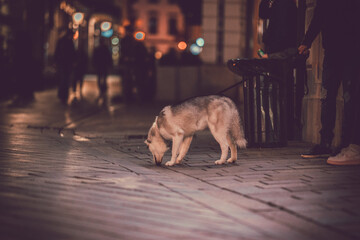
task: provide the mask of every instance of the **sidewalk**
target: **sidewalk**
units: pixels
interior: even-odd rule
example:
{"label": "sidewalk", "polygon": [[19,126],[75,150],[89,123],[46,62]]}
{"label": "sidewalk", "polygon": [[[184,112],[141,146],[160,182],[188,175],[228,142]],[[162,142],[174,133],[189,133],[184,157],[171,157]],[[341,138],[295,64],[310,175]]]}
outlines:
{"label": "sidewalk", "polygon": [[[163,106],[158,104],[130,105],[95,102],[96,92],[94,82],[88,81],[84,89],[87,100],[70,107],[62,106],[56,97],[56,89],[36,93],[36,100],[27,106],[20,108],[11,108],[0,105],[0,239],[155,239],[302,239],[360,239],[360,166],[350,166],[338,167],[327,165],[324,159],[303,160],[300,155],[309,145],[304,143],[292,142],[285,148],[239,150],[238,163],[216,167],[213,162],[219,158],[220,150],[217,144],[207,132],[199,134],[195,139],[183,164],[175,167],[158,167],[154,165],[144,142],[144,138],[155,117]],[[115,79],[110,88],[110,97],[117,94]],[[163,161],[170,159],[169,151]]]}

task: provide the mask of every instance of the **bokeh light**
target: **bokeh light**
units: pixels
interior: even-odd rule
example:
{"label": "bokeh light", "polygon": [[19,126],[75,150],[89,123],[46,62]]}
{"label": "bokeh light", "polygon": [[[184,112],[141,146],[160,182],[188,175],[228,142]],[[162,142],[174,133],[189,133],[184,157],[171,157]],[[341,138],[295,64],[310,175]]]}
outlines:
{"label": "bokeh light", "polygon": [[198,38],[196,39],[196,43],[199,47],[203,47],[205,43],[204,39],[202,38]]}
{"label": "bokeh light", "polygon": [[75,40],[77,40],[79,37],[79,31],[78,30],[74,33],[73,38]]}
{"label": "bokeh light", "polygon": [[73,19],[74,23],[79,24],[81,24],[84,18],[84,14],[80,12],[77,12],[73,14]]}
{"label": "bokeh light", "polygon": [[102,22],[100,26],[101,30],[101,31],[105,32],[110,30],[111,26],[111,23],[107,21],[103,22]]}
{"label": "bokeh light", "polygon": [[112,45],[118,45],[120,41],[118,37],[113,37],[111,40]]}
{"label": "bokeh light", "polygon": [[119,52],[119,48],[120,47],[116,46],[112,48],[112,53],[114,54]]}
{"label": "bokeh light", "polygon": [[182,41],[178,43],[178,48],[183,51],[184,50],[188,47],[187,46],[186,42]]}
{"label": "bokeh light", "polygon": [[108,38],[110,38],[113,34],[113,29],[109,29],[108,31],[101,32],[101,36]]}
{"label": "bokeh light", "polygon": [[135,33],[134,36],[135,39],[141,41],[145,39],[145,33],[141,31],[139,31]]}
{"label": "bokeh light", "polygon": [[190,47],[190,52],[194,55],[199,55],[201,53],[202,49],[201,47],[200,47],[196,44],[192,44]]}
{"label": "bokeh light", "polygon": [[154,55],[157,60],[161,59],[163,55],[162,52],[158,51],[157,52],[156,51]]}

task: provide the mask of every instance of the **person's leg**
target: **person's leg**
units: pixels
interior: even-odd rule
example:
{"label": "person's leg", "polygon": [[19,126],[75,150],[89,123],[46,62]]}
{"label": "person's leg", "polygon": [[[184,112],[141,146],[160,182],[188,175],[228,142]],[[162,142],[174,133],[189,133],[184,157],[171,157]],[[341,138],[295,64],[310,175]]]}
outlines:
{"label": "person's leg", "polygon": [[102,74],[102,93],[105,94],[106,94],[107,90],[107,74],[108,73],[104,72]]}
{"label": "person's leg", "polygon": [[132,87],[133,89],[132,72],[130,64],[129,66],[128,64],[124,70],[122,77],[122,90],[124,101],[129,103],[130,102],[133,100]]}
{"label": "person's leg", "polygon": [[80,98],[82,98],[83,97],[82,92],[83,85],[84,79],[84,74],[82,73],[79,78],[81,79],[79,79],[80,81],[79,85],[80,83],[79,87],[80,93]]}
{"label": "person's leg", "polygon": [[352,103],[352,111],[354,111],[353,129],[348,130],[352,132],[352,134],[350,140],[351,143],[358,145],[360,145],[360,99],[360,72],[359,69],[356,77],[357,81],[356,80],[353,88],[355,92]]}
{"label": "person's leg", "polygon": [[344,114],[342,124],[342,142],[341,140],[343,146],[347,146],[357,138],[358,134],[353,134],[356,132],[356,128],[358,128],[359,122],[356,118],[357,118],[360,100],[359,95],[360,94],[359,89],[359,72],[358,65],[356,59],[344,58],[343,61],[342,72],[343,88],[344,110]]}
{"label": "person's leg", "polygon": [[75,72],[73,77],[72,80],[72,89],[75,94],[76,92],[77,86],[77,82],[79,77],[79,73],[77,73]]}
{"label": "person's leg", "polygon": [[343,73],[342,71],[343,82],[344,113],[343,119],[342,130],[342,143],[345,147],[336,156],[330,157],[327,161],[328,164],[337,165],[360,165],[360,103],[360,81],[359,70],[356,63],[355,59],[343,58]]}
{"label": "person's leg", "polygon": [[321,139],[321,144],[331,146],[332,141],[334,136],[334,131],[336,116],[336,99],[338,94],[338,90],[341,82],[341,74],[340,76],[341,68],[338,63],[341,63],[342,59],[339,59],[336,55],[330,54],[325,53],[323,65],[323,69],[322,84],[324,94],[321,100],[321,121],[322,127],[320,131]]}
{"label": "person's leg", "polygon": [[61,101],[63,104],[67,104],[69,87],[69,80],[70,74],[66,69],[62,69],[62,71],[60,71],[60,75],[58,91],[58,97]]}
{"label": "person's leg", "polygon": [[100,72],[98,72],[97,75],[97,80],[98,88],[101,96],[101,77],[102,77]]}
{"label": "person's leg", "polygon": [[321,114],[320,118],[322,127],[321,126],[320,135],[321,139],[319,144],[316,145],[307,152],[302,154],[301,157],[306,158],[325,157],[329,157],[332,152],[331,145],[334,135],[333,131],[335,126],[336,114],[336,100],[341,80],[339,73],[338,62],[340,59],[336,55],[330,54],[325,53],[323,65],[322,85],[323,89],[322,88],[321,110]]}

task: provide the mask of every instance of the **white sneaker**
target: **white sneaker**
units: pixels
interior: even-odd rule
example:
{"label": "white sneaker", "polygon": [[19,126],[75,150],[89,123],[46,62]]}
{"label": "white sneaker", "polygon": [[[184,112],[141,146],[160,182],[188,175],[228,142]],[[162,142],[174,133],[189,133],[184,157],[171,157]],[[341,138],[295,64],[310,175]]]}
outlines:
{"label": "white sneaker", "polygon": [[360,164],[360,147],[359,145],[351,144],[349,146],[343,149],[342,150],[338,155],[331,157],[328,158],[327,161],[328,164],[337,165],[356,165]]}

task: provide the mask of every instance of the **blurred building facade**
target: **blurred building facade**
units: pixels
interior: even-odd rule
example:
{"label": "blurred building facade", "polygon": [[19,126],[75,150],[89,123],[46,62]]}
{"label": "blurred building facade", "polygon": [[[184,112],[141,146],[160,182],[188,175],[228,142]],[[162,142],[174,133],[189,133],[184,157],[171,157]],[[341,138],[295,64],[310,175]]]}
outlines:
{"label": "blurred building facade", "polygon": [[227,62],[227,60],[234,58],[243,58],[246,54],[246,36],[247,26],[246,22],[247,12],[247,0],[202,0],[202,30],[205,41],[205,46],[202,52],[201,57],[205,63],[214,64],[222,64]]}
{"label": "blurred building facade", "polygon": [[145,32],[145,43],[148,48],[155,52],[158,52],[163,55],[169,52],[170,48],[177,49],[178,41],[184,40],[185,28],[184,16],[178,4],[173,0],[137,0],[132,7],[134,12],[135,22],[135,30]]}

